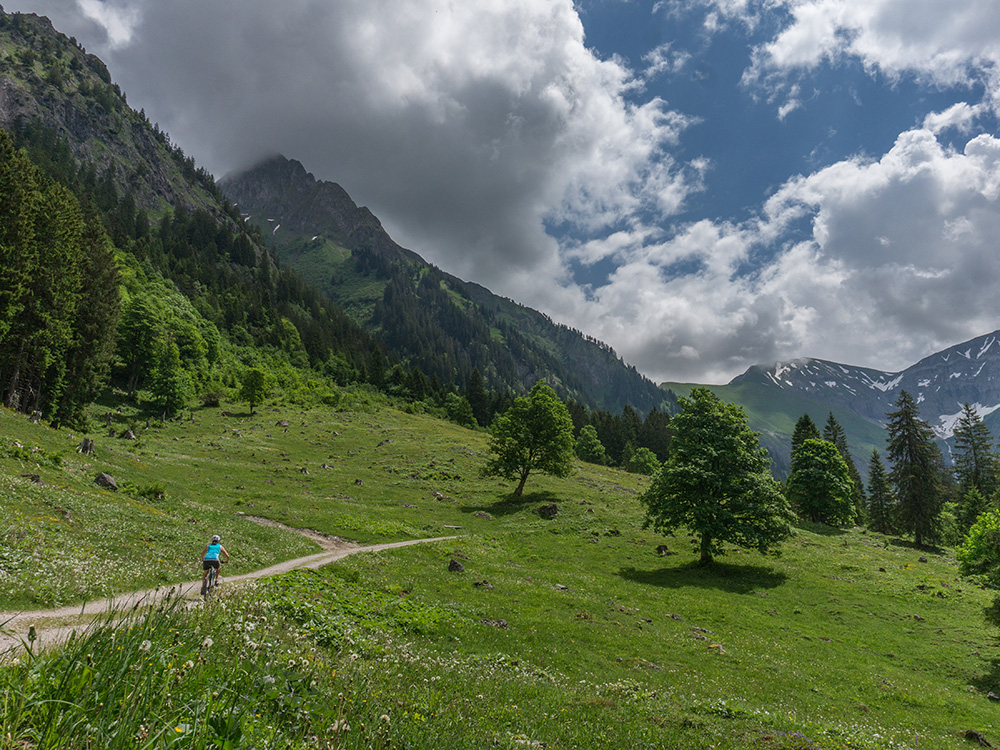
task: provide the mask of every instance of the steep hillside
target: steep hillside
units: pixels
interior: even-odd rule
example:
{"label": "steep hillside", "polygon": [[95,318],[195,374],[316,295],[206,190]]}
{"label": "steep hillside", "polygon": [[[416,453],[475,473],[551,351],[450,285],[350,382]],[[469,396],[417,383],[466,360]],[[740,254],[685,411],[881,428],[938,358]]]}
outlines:
{"label": "steep hillside", "polygon": [[247,220],[259,226],[279,258],[325,292],[404,359],[443,382],[464,387],[473,369],[479,370],[489,388],[522,392],[541,376],[547,378],[564,396],[598,409],[618,411],[627,403],[644,412],[654,407],[668,408],[671,400],[632,367],[625,364],[611,348],[526,307],[441,271],[393,241],[369,209],[358,207],[339,184],[316,180],[299,162],[276,155],[248,170],[222,179],[219,184]]}
{"label": "steep hillside", "polygon": [[210,175],[195,166],[193,159],[185,156],[158,127],[127,105],[125,93],[114,82],[102,60],[86,52],[76,41],[55,30],[49,19],[31,14],[4,14],[0,7],[0,128],[11,131],[42,123],[69,146],[77,162],[92,165],[98,175],[108,175],[120,193],[131,195],[137,206],[155,214],[180,205],[189,210],[206,209],[219,216],[222,212],[219,194]]}

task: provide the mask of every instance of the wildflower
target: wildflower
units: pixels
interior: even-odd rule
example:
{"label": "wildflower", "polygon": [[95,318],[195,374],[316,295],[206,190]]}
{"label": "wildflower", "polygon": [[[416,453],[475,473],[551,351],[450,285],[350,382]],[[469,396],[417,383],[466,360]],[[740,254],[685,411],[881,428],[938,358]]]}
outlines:
{"label": "wildflower", "polygon": [[152,644],[150,640],[147,639],[142,642],[139,648],[139,650],[147,654],[151,649]]}
{"label": "wildflower", "polygon": [[30,624],[28,629],[28,633],[27,637],[29,641],[33,643],[37,638],[36,626],[34,624]]}
{"label": "wildflower", "polygon": [[201,650],[207,650],[212,646],[214,642],[211,637],[206,637],[201,644]]}
{"label": "wildflower", "polygon": [[384,724],[389,724],[390,722],[390,717],[386,714],[384,714],[380,716],[380,722]]}
{"label": "wildflower", "polygon": [[187,660],[184,665],[186,669],[191,669],[195,666],[193,661],[191,660]]}

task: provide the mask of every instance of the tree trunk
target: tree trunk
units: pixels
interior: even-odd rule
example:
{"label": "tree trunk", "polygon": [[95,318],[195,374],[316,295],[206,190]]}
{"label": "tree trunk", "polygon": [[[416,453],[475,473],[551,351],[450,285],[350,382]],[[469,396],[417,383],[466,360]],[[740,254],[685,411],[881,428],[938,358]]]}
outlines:
{"label": "tree trunk", "polygon": [[527,471],[522,474],[518,485],[514,492],[514,497],[521,497],[522,495],[524,486],[529,475]]}
{"label": "tree trunk", "polygon": [[701,552],[699,565],[709,565],[714,561],[710,551],[711,547],[712,539],[710,535],[704,532],[701,539],[700,552]]}

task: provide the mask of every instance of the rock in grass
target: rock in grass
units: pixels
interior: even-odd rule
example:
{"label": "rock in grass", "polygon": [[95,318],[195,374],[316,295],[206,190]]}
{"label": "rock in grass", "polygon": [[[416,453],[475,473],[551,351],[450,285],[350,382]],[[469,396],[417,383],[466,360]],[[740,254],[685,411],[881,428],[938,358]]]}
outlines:
{"label": "rock in grass", "polygon": [[103,472],[98,474],[94,481],[97,485],[112,491],[117,491],[119,488],[113,477],[106,473]]}
{"label": "rock in grass", "polygon": [[448,568],[450,572],[464,572],[464,567],[461,563],[454,559],[451,559]]}
{"label": "rock in grass", "polygon": [[970,729],[962,732],[960,734],[967,739],[977,742],[980,746],[987,747],[994,747],[986,738],[983,734],[975,730]]}

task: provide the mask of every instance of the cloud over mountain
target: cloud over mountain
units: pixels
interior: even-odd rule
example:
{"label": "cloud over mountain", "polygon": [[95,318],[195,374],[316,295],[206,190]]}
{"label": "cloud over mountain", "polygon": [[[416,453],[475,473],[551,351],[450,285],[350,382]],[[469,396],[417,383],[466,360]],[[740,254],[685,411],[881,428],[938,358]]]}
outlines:
{"label": "cloud over mountain", "polygon": [[[456,275],[476,281],[607,341],[650,377],[723,381],[757,362],[805,355],[892,369],[963,338],[998,327],[991,305],[1000,274],[990,243],[1000,223],[1000,143],[996,138],[1000,93],[1000,8],[991,0],[918,3],[897,0],[664,0],[639,4],[646,15],[645,46],[621,53],[591,40],[602,3],[556,0],[509,2],[258,0],[103,0],[21,0],[6,9],[39,11],[107,60],[118,83],[190,154],[218,175],[275,151],[298,159],[321,178],[338,181],[379,216],[396,240]],[[869,103],[879,90],[900,98],[904,89],[911,99],[891,114],[897,129],[830,151],[829,144],[852,122],[822,123],[824,97]],[[713,200],[732,190],[740,156],[778,162],[793,144],[807,143],[811,156],[738,201],[750,209],[741,217],[713,210]],[[743,152],[714,133],[718,119],[751,116],[756,128],[742,128]],[[735,71],[730,89],[724,85],[726,64]]]}

